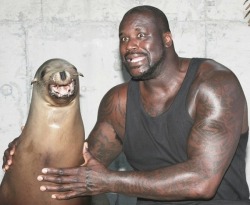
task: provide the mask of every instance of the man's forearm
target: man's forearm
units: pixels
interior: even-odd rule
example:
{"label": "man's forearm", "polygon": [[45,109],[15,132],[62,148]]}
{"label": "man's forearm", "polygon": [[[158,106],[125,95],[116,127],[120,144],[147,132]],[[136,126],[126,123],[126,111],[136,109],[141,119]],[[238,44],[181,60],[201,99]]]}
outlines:
{"label": "man's forearm", "polygon": [[112,171],[107,178],[107,183],[110,188],[110,192],[122,193],[127,195],[150,199],[161,200],[169,200],[174,201],[190,199],[207,199],[213,196],[214,192],[213,189],[205,190],[207,188],[207,184],[211,183],[211,179],[205,178],[199,172],[195,171],[195,167],[191,168],[193,169],[188,168],[187,163],[174,166],[170,168],[163,168],[153,171],[139,172],[141,171],[117,172]]}

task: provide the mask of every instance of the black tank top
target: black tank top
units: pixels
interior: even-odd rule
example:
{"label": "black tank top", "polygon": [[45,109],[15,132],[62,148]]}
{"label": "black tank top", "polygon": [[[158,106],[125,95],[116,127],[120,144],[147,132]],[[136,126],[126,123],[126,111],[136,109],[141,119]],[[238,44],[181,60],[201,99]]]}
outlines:
{"label": "black tank top", "polygon": [[[130,165],[136,170],[152,170],[163,167],[169,166],[186,161],[187,159],[187,142],[190,130],[193,124],[193,121],[188,112],[186,106],[186,101],[189,89],[194,79],[200,63],[206,59],[193,58],[190,63],[187,73],[181,86],[176,96],[168,110],[160,115],[155,117],[151,117],[145,112],[140,100],[139,81],[130,80],[128,87],[127,100],[126,117],[125,138],[123,144],[123,150]],[[248,133],[244,133],[241,137],[234,157],[222,181],[214,200],[239,200],[243,199],[247,200],[249,197],[249,189],[246,181],[245,168],[246,147],[248,139]],[[149,203],[149,200],[145,200],[145,204],[169,204],[165,202],[161,202]],[[144,204],[142,199],[137,199],[139,200],[138,204]]]}

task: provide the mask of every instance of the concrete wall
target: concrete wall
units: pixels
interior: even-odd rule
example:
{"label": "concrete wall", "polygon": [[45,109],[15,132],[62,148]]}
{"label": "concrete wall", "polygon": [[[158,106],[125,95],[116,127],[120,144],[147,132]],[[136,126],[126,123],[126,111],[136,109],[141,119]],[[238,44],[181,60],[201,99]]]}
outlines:
{"label": "concrete wall", "polygon": [[[81,79],[81,107],[87,135],[95,123],[98,105],[103,95],[113,86],[124,81],[128,77],[120,66],[118,47],[118,25],[124,13],[133,6],[148,4],[155,6],[163,10],[169,18],[177,52],[180,56],[193,57],[206,57],[215,59],[233,70],[241,82],[249,103],[250,101],[250,88],[249,84],[250,70],[250,28],[247,24],[249,17],[244,20],[246,5],[242,6],[245,0],[125,0],[21,0],[0,0],[0,106],[0,156],[7,147],[8,143],[20,134],[20,129],[25,123],[29,106],[31,88],[30,83],[36,70],[45,60],[58,57],[64,58],[74,64],[85,77]],[[250,183],[250,153],[247,159],[247,170],[248,180]],[[1,178],[4,173],[0,173]]]}

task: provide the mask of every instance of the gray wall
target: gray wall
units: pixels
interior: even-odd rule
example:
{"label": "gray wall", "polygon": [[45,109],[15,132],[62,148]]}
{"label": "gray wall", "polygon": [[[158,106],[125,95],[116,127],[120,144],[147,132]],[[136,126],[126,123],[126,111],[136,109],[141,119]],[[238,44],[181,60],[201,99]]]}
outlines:
{"label": "gray wall", "polygon": [[[30,101],[31,81],[37,68],[46,60],[55,57],[64,58],[74,64],[85,77],[81,79],[81,107],[87,135],[95,123],[98,105],[102,97],[112,86],[123,82],[128,78],[120,65],[118,49],[118,25],[124,13],[132,7],[145,4],[153,5],[163,10],[169,19],[177,52],[180,56],[193,57],[206,57],[215,59],[233,70],[241,82],[249,103],[250,101],[250,88],[249,84],[250,70],[250,29],[247,25],[248,18],[244,20],[245,12],[244,0],[123,0],[21,0],[0,0],[0,112],[0,155],[7,148],[7,144],[20,134],[20,127],[25,124]],[[250,181],[250,155],[247,159],[247,171],[248,181]],[[4,173],[0,173],[1,178]]]}

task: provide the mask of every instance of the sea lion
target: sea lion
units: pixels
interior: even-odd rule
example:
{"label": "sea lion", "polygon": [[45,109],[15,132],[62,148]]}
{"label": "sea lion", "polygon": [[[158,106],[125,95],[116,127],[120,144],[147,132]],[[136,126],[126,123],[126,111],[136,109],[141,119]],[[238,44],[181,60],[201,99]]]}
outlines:
{"label": "sea lion", "polygon": [[90,204],[90,198],[86,197],[81,197],[68,200],[56,200],[51,198],[51,193],[40,191],[41,183],[37,181],[37,176],[41,174],[42,167],[73,167],[78,166],[83,163],[83,157],[82,153],[83,145],[85,139],[83,122],[81,116],[79,98],[79,74],[74,66],[68,62],[62,59],[50,59],[42,64],[37,71],[32,82],[33,88],[30,108],[27,120],[18,142],[13,160],[13,164],[5,174],[2,181],[0,189],[0,205],[86,205]]}

